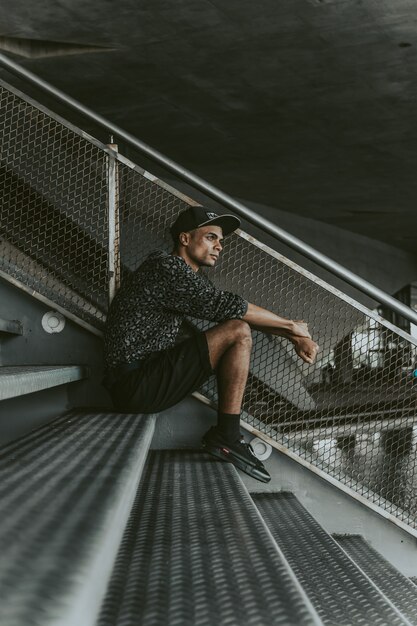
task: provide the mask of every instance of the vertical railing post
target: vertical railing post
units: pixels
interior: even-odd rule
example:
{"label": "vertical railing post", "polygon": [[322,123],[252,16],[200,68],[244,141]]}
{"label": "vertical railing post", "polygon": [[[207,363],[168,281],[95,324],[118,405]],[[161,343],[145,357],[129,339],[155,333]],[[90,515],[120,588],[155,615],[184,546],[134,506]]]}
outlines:
{"label": "vertical railing post", "polygon": [[[118,161],[111,152],[108,156],[107,181],[108,193],[108,248],[109,270],[108,297],[108,304],[110,305],[120,285],[120,240],[119,217],[119,196],[118,173]],[[118,152],[118,146],[113,143],[113,137],[111,137],[111,143],[107,146],[114,152]]]}

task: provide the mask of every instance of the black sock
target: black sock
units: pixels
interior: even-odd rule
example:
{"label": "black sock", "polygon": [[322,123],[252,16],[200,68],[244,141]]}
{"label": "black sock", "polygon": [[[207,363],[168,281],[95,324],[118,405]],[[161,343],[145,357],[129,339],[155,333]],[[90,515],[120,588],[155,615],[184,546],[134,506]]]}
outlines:
{"label": "black sock", "polygon": [[228,441],[233,442],[240,438],[240,414],[229,414],[218,412],[218,417],[217,428]]}

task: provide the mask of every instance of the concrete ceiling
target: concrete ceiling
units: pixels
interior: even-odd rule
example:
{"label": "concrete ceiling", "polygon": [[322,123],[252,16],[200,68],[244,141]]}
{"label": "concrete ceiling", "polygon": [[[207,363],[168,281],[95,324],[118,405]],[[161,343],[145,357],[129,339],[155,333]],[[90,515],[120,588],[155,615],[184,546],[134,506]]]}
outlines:
{"label": "concrete ceiling", "polygon": [[3,0],[0,7],[0,46],[28,68],[232,195],[326,222],[416,253],[417,219],[415,200],[417,193],[417,4],[416,0],[196,0],[39,0],[32,5],[28,0]]}

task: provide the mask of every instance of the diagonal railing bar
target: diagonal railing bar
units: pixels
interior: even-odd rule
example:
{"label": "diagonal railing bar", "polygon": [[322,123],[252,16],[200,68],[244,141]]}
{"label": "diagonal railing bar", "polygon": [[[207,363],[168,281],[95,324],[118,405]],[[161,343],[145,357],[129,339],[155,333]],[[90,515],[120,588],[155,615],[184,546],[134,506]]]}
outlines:
{"label": "diagonal railing bar", "polygon": [[[302,364],[286,340],[255,332],[250,376],[244,399],[245,424],[275,441],[277,447],[344,489],[404,527],[417,529],[417,339],[241,230],[228,237],[221,262],[210,275],[219,287],[237,292],[250,301],[293,319],[306,319],[321,348],[316,365]],[[99,329],[106,318],[109,285],[114,283],[115,264],[112,253],[120,256],[122,278],[136,269],[152,249],[171,250],[169,227],[180,211],[196,202],[2,82],[0,86],[0,120],[1,154],[0,183],[3,199],[0,215],[0,274],[12,281],[83,322]],[[214,379],[200,390],[209,401],[216,403],[217,394]],[[201,331],[209,327],[205,322],[191,320]],[[110,186],[113,190],[113,212],[111,216]]]}

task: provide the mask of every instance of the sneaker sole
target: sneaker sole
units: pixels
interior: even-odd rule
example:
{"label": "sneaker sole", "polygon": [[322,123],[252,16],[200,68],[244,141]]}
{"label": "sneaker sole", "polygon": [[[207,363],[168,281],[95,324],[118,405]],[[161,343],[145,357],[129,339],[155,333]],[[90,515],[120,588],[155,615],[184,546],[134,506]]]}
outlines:
{"label": "sneaker sole", "polygon": [[259,468],[244,461],[233,455],[233,453],[225,450],[227,449],[217,446],[203,445],[204,450],[208,453],[220,460],[231,463],[253,478],[265,483],[270,482],[271,478],[267,472],[262,472]]}

